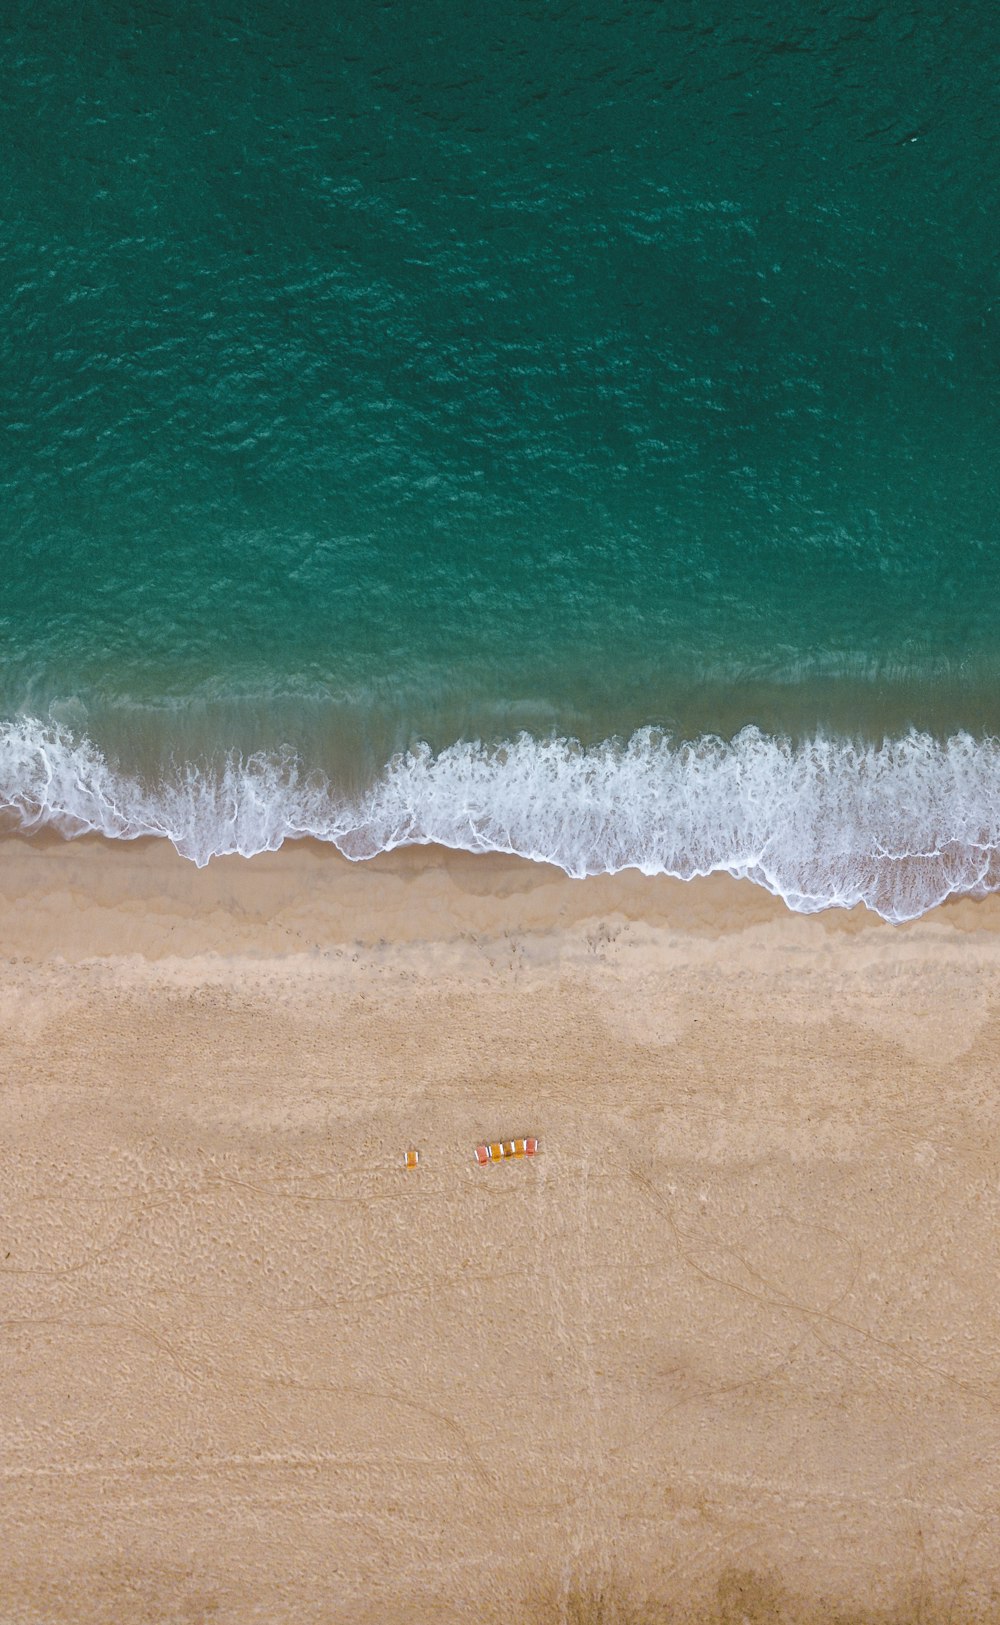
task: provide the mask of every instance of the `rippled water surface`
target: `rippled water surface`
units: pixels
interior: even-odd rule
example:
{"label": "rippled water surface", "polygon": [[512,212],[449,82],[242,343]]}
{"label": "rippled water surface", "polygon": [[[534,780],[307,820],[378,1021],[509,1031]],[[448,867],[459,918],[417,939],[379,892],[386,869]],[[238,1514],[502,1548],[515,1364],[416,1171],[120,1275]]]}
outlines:
{"label": "rippled water surface", "polygon": [[[354,813],[429,748],[453,835],[576,862],[551,831],[573,814],[575,739],[602,785],[595,863],[663,865],[672,766],[717,735],[748,786],[773,745],[774,827],[719,831],[719,784],[696,776],[704,806],[699,863],[754,871],[766,843],[808,802],[816,838],[783,892],[805,896],[810,861],[818,897],[843,901],[815,854],[844,847],[859,874],[920,844],[896,814],[917,796],[935,852],[963,850],[957,890],[987,885],[1000,792],[989,751],[1000,726],[1000,554],[997,547],[997,11],[981,3],[953,9],[773,6],[711,14],[699,5],[464,4],[54,5],[5,8],[1,170],[0,793],[14,819],[126,832],[102,809],[109,796],[128,827],[188,793],[198,853],[272,843],[308,824],[303,791]],[[625,823],[610,739],[632,740],[653,776],[645,824]],[[857,754],[914,730],[927,750],[880,772],[880,812],[861,793]],[[778,766],[834,745],[853,811]],[[231,837],[248,785],[264,805],[253,840]],[[464,767],[479,741],[492,768],[472,799]],[[403,839],[438,828],[414,789]]]}

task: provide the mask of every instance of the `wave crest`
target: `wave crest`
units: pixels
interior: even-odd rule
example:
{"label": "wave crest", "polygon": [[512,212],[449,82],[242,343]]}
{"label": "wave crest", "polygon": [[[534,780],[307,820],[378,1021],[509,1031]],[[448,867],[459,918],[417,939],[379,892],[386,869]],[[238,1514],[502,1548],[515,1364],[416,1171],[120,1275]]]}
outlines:
{"label": "wave crest", "polygon": [[325,775],[308,771],[292,753],[227,755],[214,767],[183,765],[153,785],[113,768],[93,743],[62,726],[24,718],[0,725],[0,812],[7,827],[27,832],[47,825],[70,837],[93,831],[114,839],[162,836],[200,867],[214,856],[274,851],[287,839],[315,837],[357,860],[407,844],[436,844],[478,852],[504,852],[556,865],[575,878],[630,868],[687,879],[719,871],[748,878],[801,912],[863,904],[892,922],[913,919],[954,893],[981,895],[1000,888],[1000,740],[959,733],[943,742],[917,732],[876,745],[819,737],[797,744],[747,728],[730,741],[708,736],[681,744],[651,729],[588,749],[566,738],[543,741],[524,734],[500,746],[460,742],[435,755],[426,745],[393,758],[369,789],[353,798],[341,794]]}

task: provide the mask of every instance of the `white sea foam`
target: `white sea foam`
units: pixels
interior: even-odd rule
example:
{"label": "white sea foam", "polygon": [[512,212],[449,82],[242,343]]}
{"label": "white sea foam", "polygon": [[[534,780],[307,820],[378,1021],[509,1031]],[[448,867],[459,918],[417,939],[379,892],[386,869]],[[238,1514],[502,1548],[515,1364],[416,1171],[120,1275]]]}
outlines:
{"label": "white sea foam", "polygon": [[796,746],[748,727],[731,741],[708,737],[681,744],[650,730],[587,749],[564,739],[540,741],[524,734],[501,747],[461,742],[435,755],[426,746],[394,758],[367,792],[350,798],[288,754],[227,757],[216,769],[180,768],[155,787],[115,770],[95,746],[62,726],[24,718],[0,725],[0,814],[5,827],[29,831],[48,825],[69,837],[95,831],[112,838],[164,837],[200,867],[217,855],[275,850],[287,839],[310,836],[332,843],[354,860],[403,845],[435,843],[476,852],[503,852],[552,863],[576,877],[631,868],[688,879],[720,870],[753,880],[802,912],[862,903],[892,922],[914,918],[954,893],[981,895],[1000,888],[1000,740],[959,733],[943,742],[919,732],[875,746],[819,737]]}

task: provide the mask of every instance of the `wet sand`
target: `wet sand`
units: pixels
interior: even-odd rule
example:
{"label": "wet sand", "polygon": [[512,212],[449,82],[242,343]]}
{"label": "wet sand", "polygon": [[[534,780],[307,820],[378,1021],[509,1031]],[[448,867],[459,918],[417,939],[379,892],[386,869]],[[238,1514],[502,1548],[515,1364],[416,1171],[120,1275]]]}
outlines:
{"label": "wet sand", "polygon": [[[163,844],[0,840],[0,1621],[429,1623],[434,1621],[923,1620],[1000,1619],[1000,1126],[1000,904],[961,902],[896,930],[860,912],[800,919],[754,888],[719,878],[687,886],[633,875],[582,883],[518,862],[424,851],[353,866],[310,843],[196,872]],[[536,1160],[477,1168],[476,1142],[537,1133]],[[401,1168],[407,1146],[421,1149],[418,1171]]]}

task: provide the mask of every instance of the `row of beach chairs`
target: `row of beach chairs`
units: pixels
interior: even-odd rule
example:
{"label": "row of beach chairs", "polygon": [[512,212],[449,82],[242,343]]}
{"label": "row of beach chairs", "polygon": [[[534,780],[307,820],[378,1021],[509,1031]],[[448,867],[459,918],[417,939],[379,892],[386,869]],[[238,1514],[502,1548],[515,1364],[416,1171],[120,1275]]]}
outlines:
{"label": "row of beach chairs", "polygon": [[497,1162],[507,1159],[535,1155],[538,1150],[538,1141],[534,1138],[523,1138],[505,1142],[494,1142],[477,1146],[475,1154],[478,1165],[485,1165],[491,1162]]}
{"label": "row of beach chairs", "polygon": [[[538,1138],[526,1137],[504,1142],[494,1142],[478,1145],[475,1150],[475,1161],[481,1166],[514,1158],[530,1157],[537,1154],[539,1147]],[[408,1149],[404,1155],[404,1167],[409,1170],[419,1167],[420,1155],[417,1149]]]}

